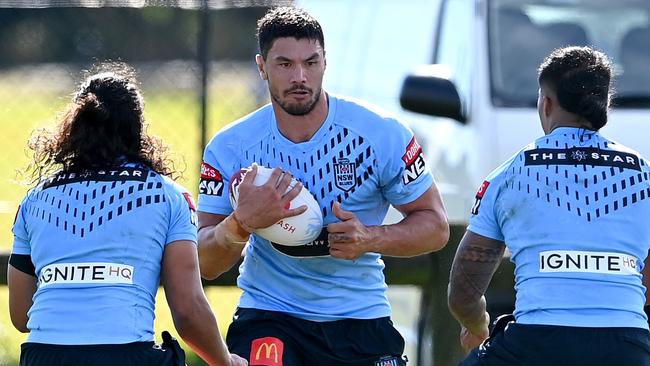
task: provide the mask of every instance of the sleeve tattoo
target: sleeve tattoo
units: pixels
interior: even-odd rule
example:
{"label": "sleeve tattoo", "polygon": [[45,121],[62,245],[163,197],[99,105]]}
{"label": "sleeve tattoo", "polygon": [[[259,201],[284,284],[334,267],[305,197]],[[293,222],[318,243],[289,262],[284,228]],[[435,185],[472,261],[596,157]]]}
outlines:
{"label": "sleeve tattoo", "polygon": [[468,231],[459,244],[453,263],[450,276],[449,293],[449,301],[451,309],[457,317],[461,317],[465,314],[470,317],[476,316],[483,313],[481,301],[494,273],[498,267],[505,251],[505,246],[503,242],[491,239]]}

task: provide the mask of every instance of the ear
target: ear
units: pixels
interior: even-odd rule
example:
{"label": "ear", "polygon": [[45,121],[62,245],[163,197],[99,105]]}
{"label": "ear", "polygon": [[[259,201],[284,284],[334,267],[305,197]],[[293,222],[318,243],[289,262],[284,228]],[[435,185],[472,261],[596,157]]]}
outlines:
{"label": "ear", "polygon": [[257,54],[255,58],[255,59],[260,77],[264,80],[268,80],[268,77],[265,68],[265,62],[263,57],[261,54]]}
{"label": "ear", "polygon": [[544,96],[542,102],[542,110],[545,116],[548,117],[552,112],[554,108],[554,103],[553,99],[547,96]]}

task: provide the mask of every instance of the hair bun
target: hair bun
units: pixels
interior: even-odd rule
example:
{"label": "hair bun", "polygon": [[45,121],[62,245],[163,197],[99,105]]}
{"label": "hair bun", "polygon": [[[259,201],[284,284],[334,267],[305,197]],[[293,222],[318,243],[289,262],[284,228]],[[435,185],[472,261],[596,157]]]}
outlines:
{"label": "hair bun", "polygon": [[88,122],[96,122],[100,123],[104,122],[109,119],[110,113],[108,109],[93,92],[86,92],[85,95],[78,99],[77,102],[80,106],[79,111],[79,117],[81,117]]}

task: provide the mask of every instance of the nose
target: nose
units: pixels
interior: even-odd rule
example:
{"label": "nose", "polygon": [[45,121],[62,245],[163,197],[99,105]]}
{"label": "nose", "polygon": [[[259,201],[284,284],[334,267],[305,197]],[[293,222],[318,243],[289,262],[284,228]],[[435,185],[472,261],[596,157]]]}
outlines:
{"label": "nose", "polygon": [[299,64],[294,69],[292,74],[292,78],[291,82],[294,83],[305,83],[307,80],[307,74],[305,69],[304,66]]}

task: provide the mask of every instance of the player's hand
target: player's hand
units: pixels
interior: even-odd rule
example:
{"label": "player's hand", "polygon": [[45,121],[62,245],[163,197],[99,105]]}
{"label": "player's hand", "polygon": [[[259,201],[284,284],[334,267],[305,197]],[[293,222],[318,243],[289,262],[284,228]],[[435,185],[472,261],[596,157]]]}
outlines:
{"label": "player's hand", "polygon": [[330,254],[332,257],[351,260],[359,258],[360,256],[369,251],[372,236],[368,227],[361,223],[353,212],[343,210],[339,202],[335,202],[332,207],[332,211],[337,218],[342,221],[327,225],[328,235],[328,239],[330,246]]}
{"label": "player's hand", "polygon": [[481,345],[484,340],[488,338],[489,334],[489,328],[488,328],[490,319],[487,311],[485,314],[484,321],[481,325],[472,331],[465,327],[466,326],[461,326],[460,337],[460,341],[461,345],[465,351],[469,351]]}
{"label": "player's hand", "polygon": [[248,366],[248,364],[247,360],[235,354],[230,354],[230,366]]}
{"label": "player's hand", "polygon": [[239,194],[237,208],[233,214],[235,219],[245,231],[251,232],[259,228],[264,228],[272,225],[284,218],[299,215],[308,209],[305,205],[289,210],[291,200],[299,194],[303,185],[299,182],[292,188],[288,191],[287,190],[292,180],[292,175],[288,172],[284,172],[279,168],[275,168],[267,182],[259,187],[253,184],[257,171],[257,164],[253,164],[251,170],[246,173],[238,188]]}

